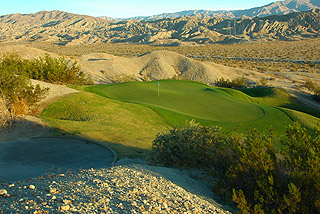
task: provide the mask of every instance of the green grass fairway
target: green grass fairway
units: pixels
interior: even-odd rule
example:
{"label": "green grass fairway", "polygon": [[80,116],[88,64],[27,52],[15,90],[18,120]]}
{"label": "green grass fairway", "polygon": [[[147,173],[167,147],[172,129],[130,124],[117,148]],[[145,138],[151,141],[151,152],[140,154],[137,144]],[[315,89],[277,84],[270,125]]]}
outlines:
{"label": "green grass fairway", "polygon": [[78,135],[101,141],[116,150],[120,158],[127,157],[139,157],[144,155],[144,151],[150,148],[151,143],[157,133],[165,131],[168,126],[165,120],[151,109],[141,105],[125,103],[106,98],[90,93],[83,92],[74,94],[63,98],[52,104],[42,112],[42,117],[46,120],[54,127],[73,135]]}
{"label": "green grass fairway", "polygon": [[204,84],[188,81],[161,80],[160,85],[160,96],[158,96],[158,82],[132,82],[108,85],[86,86],[82,88],[85,92],[74,94],[63,98],[52,104],[42,113],[42,117],[48,121],[52,126],[69,133],[98,140],[115,149],[120,158],[129,157],[144,157],[148,152],[157,133],[162,132],[175,125],[184,126],[188,121],[195,120],[203,125],[220,126],[224,132],[232,132],[236,127],[240,132],[244,132],[251,128],[255,128],[259,131],[266,131],[272,127],[277,134],[284,135],[286,126],[297,120],[309,128],[313,128],[316,123],[320,122],[319,118],[294,110],[284,107],[291,106],[304,109],[283,90],[270,88],[242,91],[231,89],[210,87]]}
{"label": "green grass fairway", "polygon": [[187,115],[193,117],[207,120],[229,122],[240,122],[256,120],[264,116],[264,111],[259,106],[233,98],[218,90],[200,83],[185,81],[160,81],[160,96],[158,96],[157,82],[133,82],[121,84],[96,86],[92,87],[87,87],[86,90],[107,97],[118,100],[149,105],[156,107],[160,107],[167,110]]}

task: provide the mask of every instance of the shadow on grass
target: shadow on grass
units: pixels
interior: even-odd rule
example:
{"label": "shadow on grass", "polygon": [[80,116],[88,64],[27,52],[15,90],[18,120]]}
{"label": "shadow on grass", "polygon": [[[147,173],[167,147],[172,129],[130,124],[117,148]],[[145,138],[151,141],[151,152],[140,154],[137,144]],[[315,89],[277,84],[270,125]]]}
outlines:
{"label": "shadow on grass", "polygon": [[85,140],[92,141],[96,141],[100,143],[108,146],[116,152],[118,156],[118,159],[127,158],[141,158],[145,159],[149,157],[151,150],[149,149],[144,149],[130,146],[115,142],[107,141],[98,138],[94,138],[83,135],[81,133],[77,132],[67,132],[64,130],[56,128],[51,128],[51,131],[47,134],[49,135],[65,137],[70,137],[81,138]]}
{"label": "shadow on grass", "polygon": [[[289,102],[286,104],[275,105],[271,104],[271,106],[277,107],[281,107],[290,109],[306,113],[316,117],[320,118],[320,113],[319,109],[314,108],[307,105],[298,100],[296,97],[290,96],[285,94],[283,98],[285,99],[289,99]],[[286,93],[284,89],[277,88],[271,87],[263,87],[259,88],[254,88],[238,89],[242,92],[252,97],[259,98],[277,97],[277,93],[281,90],[282,90]],[[280,94],[280,98],[279,96],[278,99],[282,98]]]}
{"label": "shadow on grass", "polygon": [[[17,138],[9,140],[18,140],[23,138],[27,138],[38,137],[43,138],[55,136],[59,137],[72,138],[80,138],[85,141],[86,140],[90,141],[97,142],[104,144],[115,150],[118,155],[119,159],[126,158],[147,158],[151,154],[151,150],[138,148],[121,144],[120,143],[105,141],[84,136],[77,132],[68,132],[64,130],[58,128],[43,126],[35,122],[28,121],[27,125],[24,120],[24,124],[15,124],[15,127],[11,127],[11,131],[10,129],[5,130],[5,132],[9,132],[12,134],[17,131],[17,127],[20,132],[16,137]],[[153,166],[145,166],[144,168],[156,173],[169,180],[184,189],[191,193],[201,197],[205,197],[208,201],[225,210],[234,211],[234,208],[222,201],[216,196],[215,196],[211,190],[210,185],[201,186],[204,185],[201,181],[205,177],[209,175],[205,174],[198,174],[197,171],[183,170],[176,169],[172,168]],[[56,169],[48,169],[45,174],[49,176],[54,172],[56,173]],[[29,128],[32,128],[37,127],[37,131],[31,133]],[[25,132],[21,132],[26,127],[26,132],[30,133],[28,136],[24,135]],[[0,136],[1,134],[4,132],[0,132]]]}
{"label": "shadow on grass", "polygon": [[261,88],[257,87],[259,88],[253,88],[237,89],[248,95],[252,97],[266,97],[271,96],[276,93],[275,92],[273,87],[259,87]]}

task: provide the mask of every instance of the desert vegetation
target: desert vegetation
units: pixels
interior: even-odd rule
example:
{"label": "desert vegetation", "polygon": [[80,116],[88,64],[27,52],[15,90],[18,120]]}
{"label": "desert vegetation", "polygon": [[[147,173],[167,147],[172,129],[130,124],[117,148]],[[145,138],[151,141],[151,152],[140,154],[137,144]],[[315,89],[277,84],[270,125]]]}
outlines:
{"label": "desert vegetation", "polygon": [[[30,81],[27,74],[24,70],[25,65],[18,56],[14,55],[8,55],[3,57],[0,61],[0,94],[2,97],[2,108],[6,108],[10,113],[10,115],[20,115],[28,113],[37,102],[45,96],[46,89],[40,89],[40,85],[33,86]],[[7,111],[4,111],[4,115],[6,115]]]}
{"label": "desert vegetation", "polygon": [[88,82],[83,73],[80,72],[80,68],[75,61],[70,66],[68,61],[64,58],[54,58],[48,55],[43,58],[27,59],[23,59],[19,56],[14,54],[4,54],[0,60],[0,86],[1,108],[2,108],[1,115],[1,123],[4,127],[13,117],[17,115],[32,114],[37,111],[37,103],[46,96],[48,89],[46,88],[40,88],[40,86],[31,84],[30,78],[54,83],[65,84],[83,84]]}
{"label": "desert vegetation", "polygon": [[8,71],[13,71],[17,75],[23,76],[24,75],[28,78],[39,80],[51,83],[62,84],[79,84],[79,85],[87,83],[84,73],[80,72],[80,67],[75,60],[73,63],[63,57],[57,58],[51,57],[48,53],[45,57],[41,57],[32,59],[23,59],[18,55],[12,54],[8,54],[3,56],[1,62],[1,66]]}
{"label": "desert vegetation", "polygon": [[217,178],[214,187],[215,192],[226,198],[232,198],[242,213],[316,213],[320,211],[319,199],[320,195],[320,167],[319,163],[320,127],[315,130],[315,135],[311,134],[298,123],[288,126],[286,131],[287,137],[281,140],[272,132],[262,134],[253,129],[245,134],[234,132],[229,135],[224,135],[219,127],[205,127],[192,122],[184,127],[175,127],[168,132],[158,134],[152,145],[152,160],[165,166],[192,167],[201,167],[211,171],[212,175]]}
{"label": "desert vegetation", "polygon": [[318,72],[320,64],[313,63],[320,61],[320,39],[308,39],[310,40],[292,41],[283,41],[249,44],[217,45],[176,46],[178,47],[125,44],[105,44],[89,45],[73,46],[72,49],[67,46],[61,46],[44,43],[34,43],[33,46],[44,50],[54,52],[62,55],[73,56],[78,56],[94,52],[101,53],[106,53],[118,56],[132,57],[141,55],[151,51],[162,50],[166,50],[176,52],[185,56],[203,61],[210,61],[229,66],[254,70],[262,72]]}
{"label": "desert vegetation", "polygon": [[305,82],[304,86],[308,89],[313,93],[313,97],[315,101],[316,100],[318,102],[320,102],[320,86],[318,85],[313,81],[309,79]]}
{"label": "desert vegetation", "polygon": [[246,82],[244,77],[239,77],[237,78],[236,78],[232,80],[221,78],[215,81],[215,85],[219,87],[234,88],[244,88],[248,87],[248,84]]}

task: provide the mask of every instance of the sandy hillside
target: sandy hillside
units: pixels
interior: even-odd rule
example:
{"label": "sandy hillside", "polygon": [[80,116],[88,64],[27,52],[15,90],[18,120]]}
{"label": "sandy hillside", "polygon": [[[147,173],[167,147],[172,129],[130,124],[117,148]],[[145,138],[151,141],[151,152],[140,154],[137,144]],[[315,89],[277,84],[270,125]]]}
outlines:
{"label": "sandy hillside", "polygon": [[39,102],[43,103],[47,103],[69,94],[78,92],[80,92],[76,90],[68,87],[64,85],[58,85],[45,82],[36,80],[31,80],[31,82],[33,85],[37,85],[39,84],[41,88],[49,88],[49,89],[48,93],[44,99]]}
{"label": "sandy hillside", "polygon": [[31,47],[27,45],[17,44],[1,44],[0,47],[0,55],[6,54],[9,53],[13,53],[17,54],[23,58],[26,59],[31,59],[39,57],[43,57],[47,54],[48,54],[54,57],[58,57],[59,55],[39,49]]}
{"label": "sandy hillside", "polygon": [[252,71],[228,67],[210,62],[202,62],[188,58],[182,55],[168,51],[152,51],[154,52],[147,53],[142,56],[130,58],[119,57],[107,54],[99,53],[90,54],[81,56],[77,59],[82,68],[82,70],[89,74],[94,81],[101,84],[114,82],[113,80],[126,75],[133,76],[138,80],[149,80],[168,79],[177,75],[184,79],[199,81],[207,83],[213,83],[218,79],[222,77],[229,79],[244,76],[251,81],[256,81],[267,75]]}

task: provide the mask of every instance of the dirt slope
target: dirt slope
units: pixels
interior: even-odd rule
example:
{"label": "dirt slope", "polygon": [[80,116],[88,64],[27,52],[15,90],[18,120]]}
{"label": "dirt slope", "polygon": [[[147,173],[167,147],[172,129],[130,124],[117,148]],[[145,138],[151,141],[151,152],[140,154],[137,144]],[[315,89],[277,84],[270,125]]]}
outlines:
{"label": "dirt slope", "polygon": [[154,51],[139,57],[129,58],[119,57],[107,54],[99,53],[91,54],[82,56],[77,59],[83,70],[97,83],[103,84],[112,82],[119,77],[128,75],[134,77],[138,80],[149,80],[168,79],[178,75],[183,79],[187,79],[209,83],[213,83],[218,79],[222,77],[229,79],[244,76],[251,81],[256,81],[267,75],[266,75],[253,71],[228,67],[210,62],[202,62],[194,60],[173,52],[167,51]]}
{"label": "dirt slope", "polygon": [[52,55],[50,56],[58,57],[58,55],[54,53],[49,52],[39,49],[31,47],[27,45],[19,44],[10,44],[0,43],[0,56],[4,54],[10,53],[14,53],[19,55],[20,56],[25,59],[31,59],[39,57],[43,57],[47,54]]}

